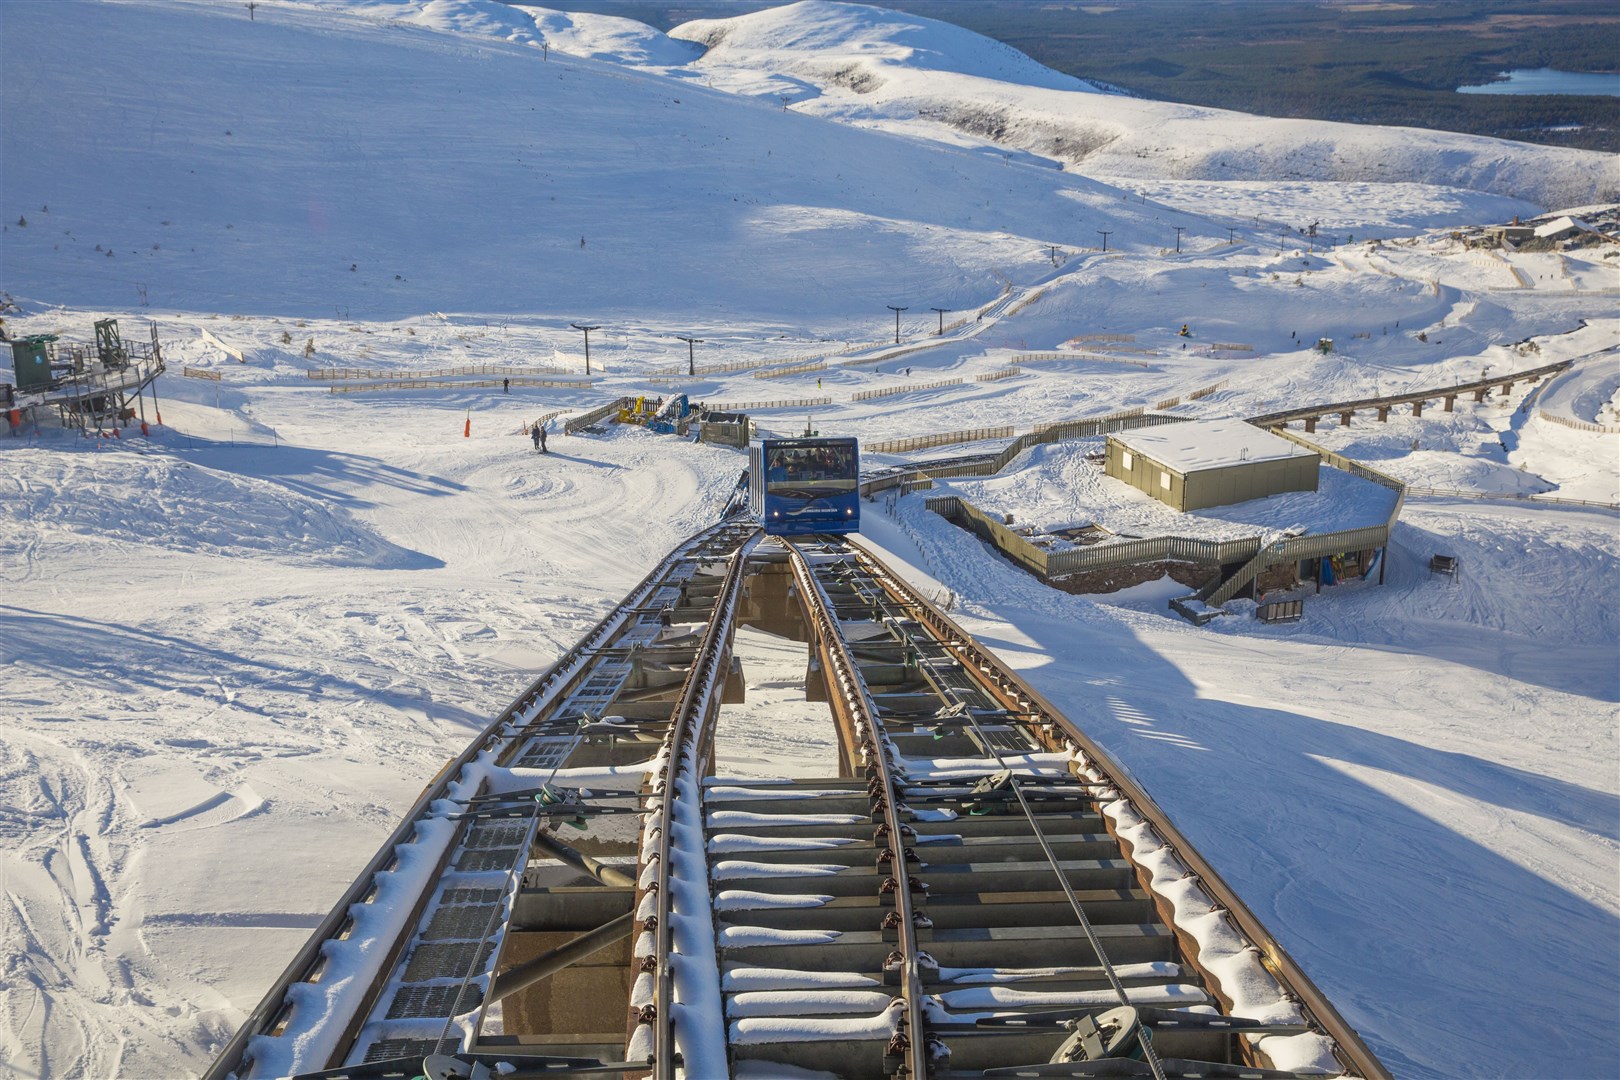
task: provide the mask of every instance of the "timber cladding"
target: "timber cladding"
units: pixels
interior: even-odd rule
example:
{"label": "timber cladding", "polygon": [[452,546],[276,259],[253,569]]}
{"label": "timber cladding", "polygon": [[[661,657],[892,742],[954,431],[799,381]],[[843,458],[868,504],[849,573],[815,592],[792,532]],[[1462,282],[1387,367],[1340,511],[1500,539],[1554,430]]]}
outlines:
{"label": "timber cladding", "polygon": [[1138,445],[1129,445],[1114,434],[1107,437],[1105,474],[1129,484],[1181,512],[1242,502],[1290,491],[1317,491],[1321,456],[1309,452],[1258,460],[1238,460],[1193,470],[1161,459]]}

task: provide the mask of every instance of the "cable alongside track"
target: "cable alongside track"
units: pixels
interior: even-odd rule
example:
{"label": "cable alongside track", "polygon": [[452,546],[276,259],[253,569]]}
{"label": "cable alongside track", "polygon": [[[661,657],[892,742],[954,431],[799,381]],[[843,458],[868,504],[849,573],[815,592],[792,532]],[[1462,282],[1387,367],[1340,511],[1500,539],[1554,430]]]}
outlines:
{"label": "cable alongside track", "polygon": [[[755,527],[731,522],[704,532],[666,559],[620,606],[440,775],[218,1060],[209,1076],[475,1077],[484,1074],[775,1077],[1240,1076],[1387,1075],[1366,1046],[1140,788],[1076,727],[854,539],[761,540]],[[823,701],[837,732],[839,775],[761,780],[714,776],[714,732],[745,691],[733,641],[739,624],[806,642],[806,703]]]}

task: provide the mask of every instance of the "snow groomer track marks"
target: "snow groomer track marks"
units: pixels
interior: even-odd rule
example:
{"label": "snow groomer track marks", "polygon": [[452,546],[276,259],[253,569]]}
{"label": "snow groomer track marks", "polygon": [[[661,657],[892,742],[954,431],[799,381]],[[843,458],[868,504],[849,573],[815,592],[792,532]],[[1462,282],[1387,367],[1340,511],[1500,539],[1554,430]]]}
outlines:
{"label": "snow groomer track marks", "polygon": [[[731,521],[704,532],[673,553],[615,610],[441,774],[215,1063],[210,1077],[572,1075],[794,1077],[1388,1076],[1366,1046],[1142,790],[1068,720],[852,538],[764,539],[752,525]],[[807,699],[825,702],[838,731],[838,777],[738,779],[712,775],[714,726],[744,691],[731,640],[739,624],[807,642]]]}

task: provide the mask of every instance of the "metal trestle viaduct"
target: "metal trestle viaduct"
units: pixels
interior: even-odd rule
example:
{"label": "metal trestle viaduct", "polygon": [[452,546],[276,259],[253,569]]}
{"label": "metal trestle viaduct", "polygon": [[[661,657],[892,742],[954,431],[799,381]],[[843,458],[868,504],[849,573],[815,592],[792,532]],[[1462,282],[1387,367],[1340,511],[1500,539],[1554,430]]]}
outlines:
{"label": "metal trestle viaduct", "polygon": [[[765,539],[752,524],[731,519],[682,544],[435,779],[212,1065],[209,1078],[281,1076],[374,1077],[592,1076],[673,1077],[1241,1077],[1387,1074],[1362,1041],[1141,788],[1071,722],[853,538]],[[732,644],[740,624],[806,643],[806,701],[837,726],[838,776],[747,780],[713,775],[714,733],[745,689]]]}

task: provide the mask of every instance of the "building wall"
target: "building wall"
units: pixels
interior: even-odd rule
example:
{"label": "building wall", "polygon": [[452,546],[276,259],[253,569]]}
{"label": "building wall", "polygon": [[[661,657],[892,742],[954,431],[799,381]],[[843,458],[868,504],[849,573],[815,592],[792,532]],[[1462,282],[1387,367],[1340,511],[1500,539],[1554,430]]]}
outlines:
{"label": "building wall", "polygon": [[1142,454],[1128,449],[1110,437],[1106,442],[1105,475],[1121,480],[1178,510],[1182,510],[1187,481],[1181,474]]}
{"label": "building wall", "polygon": [[1318,489],[1320,460],[1316,454],[1279,460],[1245,463],[1190,474],[1185,478],[1186,492],[1181,510],[1193,510],[1242,502],[1288,491],[1314,491]]}
{"label": "building wall", "polygon": [[1147,456],[1128,449],[1110,437],[1106,444],[1105,474],[1123,481],[1177,510],[1187,511],[1242,502],[1288,491],[1314,491],[1318,489],[1320,458],[1314,454],[1272,461],[1248,462],[1182,475]]}

